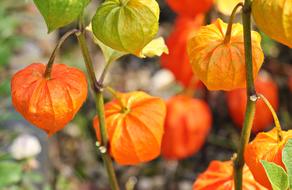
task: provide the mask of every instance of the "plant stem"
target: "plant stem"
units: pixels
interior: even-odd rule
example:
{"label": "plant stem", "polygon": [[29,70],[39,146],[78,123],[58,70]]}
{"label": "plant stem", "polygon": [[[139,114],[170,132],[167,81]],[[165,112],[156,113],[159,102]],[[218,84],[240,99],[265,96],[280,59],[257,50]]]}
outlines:
{"label": "plant stem", "polygon": [[113,62],[112,60],[109,60],[106,64],[102,73],[100,77],[98,82],[101,84],[103,84],[104,80],[109,69],[109,68]]}
{"label": "plant stem", "polygon": [[90,81],[91,86],[94,91],[95,92],[99,90],[95,74],[94,69],[92,62],[92,61],[87,44],[85,39],[85,35],[84,32],[79,32],[76,34],[80,46],[86,66]]}
{"label": "plant stem", "polygon": [[277,136],[277,141],[280,142],[282,141],[283,137],[282,132],[283,134],[282,129],[280,123],[280,122],[276,113],[273,107],[268,100],[263,94],[258,94],[258,97],[263,100],[263,101],[269,109],[272,114],[274,121],[274,122],[277,132],[278,138]]}
{"label": "plant stem", "polygon": [[87,69],[91,83],[92,88],[95,94],[96,107],[97,111],[97,115],[99,119],[99,125],[101,133],[101,138],[99,146],[99,150],[100,150],[103,161],[108,174],[109,180],[110,185],[112,190],[119,190],[119,188],[115,172],[113,166],[113,164],[108,151],[107,149],[108,147],[108,139],[106,126],[104,108],[103,88],[102,85],[97,82],[93,67],[93,63],[86,43],[84,31],[82,32],[77,33],[77,37],[82,51],[83,56]]}
{"label": "plant stem", "polygon": [[115,172],[113,166],[112,161],[110,157],[108,150],[107,152],[107,147],[108,141],[106,127],[105,117],[104,108],[104,100],[103,95],[101,90],[100,92],[96,93],[96,106],[99,123],[100,130],[101,134],[101,138],[100,147],[102,147],[106,148],[104,152],[102,151],[101,150],[101,155],[108,174],[109,180],[111,187],[112,190],[119,190],[119,188]]}
{"label": "plant stem", "polygon": [[228,22],[228,26],[225,36],[224,43],[226,44],[230,42],[231,36],[232,28],[234,21],[235,16],[238,9],[239,8],[244,6],[242,2],[241,2],[237,4],[234,8],[230,17],[229,24]]}
{"label": "plant stem", "polygon": [[257,98],[255,89],[254,84],[253,72],[252,55],[252,50],[251,27],[251,0],[245,0],[242,16],[243,23],[244,37],[245,58],[246,68],[246,83],[247,103],[245,117],[241,134],[240,143],[238,150],[236,159],[234,162],[234,174],[235,190],[242,190],[242,177],[244,162],[245,164],[244,157],[244,153],[246,146],[249,142],[251,130],[253,124],[253,120],[255,115],[255,107]]}
{"label": "plant stem", "polygon": [[76,29],[72,29],[74,30],[71,30],[65,33],[60,39],[52,53],[48,62],[46,68],[44,75],[44,76],[46,79],[50,79],[51,78],[51,74],[54,61],[57,53],[64,42],[67,38],[73,34],[77,33],[79,31]]}

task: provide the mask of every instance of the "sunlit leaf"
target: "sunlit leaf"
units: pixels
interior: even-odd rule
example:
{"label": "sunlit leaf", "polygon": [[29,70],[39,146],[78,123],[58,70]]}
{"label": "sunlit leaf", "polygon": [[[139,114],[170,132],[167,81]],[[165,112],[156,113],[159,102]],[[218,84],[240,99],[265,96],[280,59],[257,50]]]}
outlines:
{"label": "sunlit leaf", "polygon": [[285,166],[287,170],[289,182],[289,186],[291,190],[292,188],[292,139],[289,139],[284,148],[282,154],[282,159]]}
{"label": "sunlit leaf", "polygon": [[149,57],[160,56],[164,53],[169,54],[168,49],[163,38],[161,37],[160,37],[153,40],[143,48],[141,52],[138,56],[142,58]]}
{"label": "sunlit leaf", "polygon": [[283,168],[272,162],[264,161],[266,160],[261,160],[261,162],[265,170],[270,182],[272,186],[273,190],[287,190],[288,188],[288,176]]}
{"label": "sunlit leaf", "polygon": [[78,17],[83,11],[83,10],[89,2],[89,0],[34,0],[34,2],[38,8],[45,20],[48,28],[48,32],[50,32],[56,29],[64,26],[69,24],[78,18]]}

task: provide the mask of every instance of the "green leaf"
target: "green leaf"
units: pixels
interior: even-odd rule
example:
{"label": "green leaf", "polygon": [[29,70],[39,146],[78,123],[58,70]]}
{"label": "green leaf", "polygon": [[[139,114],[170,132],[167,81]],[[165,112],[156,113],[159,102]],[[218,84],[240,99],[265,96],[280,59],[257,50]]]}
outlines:
{"label": "green leaf", "polygon": [[89,2],[89,0],[34,0],[34,2],[38,8],[45,20],[48,28],[48,32],[50,32],[54,30],[69,24],[76,20],[78,17],[83,11],[86,6]]}
{"label": "green leaf", "polygon": [[22,172],[22,168],[20,164],[15,162],[9,161],[3,161],[1,162],[0,163],[0,187],[4,187],[10,185],[11,185],[20,181],[21,180]]}
{"label": "green leaf", "polygon": [[143,48],[139,56],[141,58],[149,57],[160,56],[164,53],[168,54],[169,52],[164,40],[162,37],[160,37],[153,40]]}
{"label": "green leaf", "polygon": [[41,183],[43,181],[43,177],[40,173],[36,172],[29,171],[31,172],[26,172],[23,176],[23,178],[27,180],[28,181],[35,183]]}
{"label": "green leaf", "polygon": [[272,162],[264,161],[266,160],[261,160],[261,162],[265,170],[270,182],[272,186],[273,190],[287,190],[288,188],[288,176],[283,168]]}
{"label": "green leaf", "polygon": [[292,139],[289,139],[284,148],[282,154],[282,160],[286,168],[288,174],[289,184],[289,188],[292,189]]}

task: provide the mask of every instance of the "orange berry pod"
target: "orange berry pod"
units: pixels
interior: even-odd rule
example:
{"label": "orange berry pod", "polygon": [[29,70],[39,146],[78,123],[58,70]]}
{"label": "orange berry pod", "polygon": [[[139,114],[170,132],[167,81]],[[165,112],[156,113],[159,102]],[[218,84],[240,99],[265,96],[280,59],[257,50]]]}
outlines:
{"label": "orange berry pod", "polygon": [[251,171],[255,179],[262,185],[269,189],[272,189],[271,185],[264,169],[260,161],[263,160],[267,161],[272,162],[285,168],[284,164],[282,161],[282,151],[284,147],[288,140],[292,138],[292,130],[286,131],[282,131],[282,140],[278,139],[278,132],[276,128],[268,132],[262,132],[258,134],[254,140],[247,145],[244,155],[245,161],[247,165]]}
{"label": "orange berry pod", "polygon": [[161,65],[165,68],[170,70],[174,75],[177,81],[179,81],[182,85],[186,87],[190,86],[193,82],[193,78],[194,76],[187,53],[187,41],[194,36],[194,35],[203,24],[204,22],[204,16],[199,14],[196,18],[180,17],[176,20],[174,28],[171,34],[166,40],[166,44],[169,50],[169,54],[163,54],[161,57]]}
{"label": "orange berry pod", "polygon": [[[162,137],[164,132],[163,126],[166,113],[166,107],[164,101],[159,98],[151,96],[143,92],[137,91],[139,92],[123,93],[117,93],[118,100],[117,98],[105,105],[105,109],[106,125],[109,141],[110,153],[116,162],[122,165],[133,165],[149,161],[155,158],[160,154]],[[100,132],[98,118],[94,117],[93,125],[96,131],[97,138],[100,140]]]}
{"label": "orange berry pod", "polygon": [[17,111],[28,121],[37,127],[42,129],[50,135],[55,133],[60,130],[68,123],[72,120],[86,99],[88,90],[86,78],[83,72],[75,68],[69,67],[63,64],[53,64],[50,80],[44,77],[46,66],[40,63],[34,63],[16,73],[11,80],[11,90],[12,102]]}
{"label": "orange berry pod", "polygon": [[[223,162],[214,160],[216,161],[212,161],[206,171],[199,175],[199,176],[193,185],[193,190],[235,190],[233,172],[233,162],[231,161],[227,161]],[[243,171],[243,175],[242,190],[265,190],[267,189],[262,186],[256,181],[254,179],[250,171],[247,166],[244,166]]]}
{"label": "orange berry pod", "polygon": [[292,5],[292,0],[275,0],[271,1],[263,0],[253,0],[252,7],[252,13],[254,20],[256,24],[259,28],[261,30],[273,39],[279,42],[292,48],[292,13],[291,9]]}
{"label": "orange berry pod", "polygon": [[[243,124],[246,106],[246,89],[236,89],[238,90],[231,91],[226,93],[227,99],[227,103],[230,115],[232,119],[237,126],[241,128]],[[278,94],[278,88],[276,83],[271,79],[269,75],[264,74],[260,74],[258,78],[257,78],[255,82],[255,86],[257,93],[263,94],[269,101],[275,110],[278,110],[279,105]],[[269,109],[265,104],[261,98],[256,103],[256,112],[252,129],[253,132],[256,133],[263,130],[273,123],[273,117]]]}
{"label": "orange berry pod", "polygon": [[165,133],[163,137],[162,144],[162,156],[167,159],[172,160],[184,159],[198,152],[204,144],[207,137],[211,128],[212,120],[211,112],[207,104],[203,101],[198,99],[194,99],[187,96],[180,95],[170,98],[167,102],[167,112],[165,122]]}
{"label": "orange berry pod", "polygon": [[181,16],[192,17],[194,18],[195,17],[199,14],[203,14],[207,12],[212,6],[213,4],[213,0],[166,0],[167,3],[174,12]]}
{"label": "orange berry pod", "polygon": [[[232,30],[230,36],[230,40],[225,41],[227,26],[222,20],[218,19],[213,24],[202,27],[188,43],[188,53],[193,70],[196,76],[206,85],[209,90],[223,90],[228,91],[240,88],[245,88],[246,83],[246,79],[245,56],[244,51],[243,28],[241,24],[233,24]],[[252,33],[253,73],[255,79],[264,60],[264,56],[260,45],[261,41],[261,37],[258,33],[253,31]]]}

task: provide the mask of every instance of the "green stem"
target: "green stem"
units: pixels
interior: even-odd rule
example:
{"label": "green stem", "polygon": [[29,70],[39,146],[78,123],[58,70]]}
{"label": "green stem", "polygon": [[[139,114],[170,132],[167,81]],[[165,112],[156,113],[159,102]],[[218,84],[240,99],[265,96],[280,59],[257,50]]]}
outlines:
{"label": "green stem", "polygon": [[94,90],[94,92],[98,91],[98,87],[95,74],[94,69],[91,58],[88,47],[87,46],[86,39],[85,41],[85,36],[84,32],[79,32],[75,35],[77,35],[77,37],[79,44],[80,45],[83,56],[85,62],[91,85]]}
{"label": "green stem", "polygon": [[100,147],[104,147],[106,151],[102,152],[101,150],[101,155],[107,171],[109,178],[109,180],[111,187],[112,190],[119,190],[119,188],[115,172],[113,166],[112,161],[110,157],[108,150],[107,152],[108,138],[106,128],[105,116],[104,109],[104,100],[103,95],[101,90],[100,92],[96,93],[96,106],[99,123],[99,124],[101,135]]}
{"label": "green stem", "polygon": [[239,8],[244,6],[242,2],[241,2],[237,4],[234,8],[230,17],[229,24],[228,22],[228,26],[225,36],[224,43],[226,44],[230,42],[231,36],[232,28],[234,21],[235,16],[238,9]]}
{"label": "green stem", "polygon": [[244,153],[246,146],[248,143],[250,138],[251,130],[253,123],[256,108],[255,107],[257,98],[255,89],[254,84],[253,72],[252,55],[252,50],[251,27],[251,0],[245,0],[242,16],[243,23],[244,37],[245,58],[246,68],[246,85],[247,103],[245,117],[242,131],[240,140],[240,144],[238,150],[236,159],[234,162],[234,174],[235,190],[242,190],[242,177],[244,162],[245,164],[244,157]]}
{"label": "green stem", "polygon": [[76,29],[72,29],[74,30],[69,31],[62,36],[56,46],[51,55],[47,65],[46,64],[46,69],[44,75],[45,78],[49,80],[51,78],[51,74],[54,61],[56,57],[56,55],[60,48],[67,38],[73,34],[77,33],[79,31]]}
{"label": "green stem", "polygon": [[108,139],[106,127],[104,108],[104,104],[103,91],[102,85],[97,82],[93,67],[93,64],[85,38],[84,32],[80,32],[76,34],[82,51],[83,56],[87,69],[91,83],[92,89],[94,90],[96,103],[97,115],[99,119],[99,125],[101,133],[101,138],[99,146],[102,158],[109,177],[109,182],[112,190],[119,190],[119,188],[115,172],[113,166],[113,164],[108,151],[107,152],[108,144]]}
{"label": "green stem", "polygon": [[266,97],[262,94],[258,94],[258,97],[263,100],[263,101],[269,109],[272,114],[274,121],[274,122],[277,132],[278,138],[277,136],[277,141],[280,142],[282,141],[283,137],[281,125],[277,115],[273,107]]}
{"label": "green stem", "polygon": [[104,80],[109,69],[109,68],[113,62],[112,60],[109,60],[106,64],[102,73],[100,77],[98,82],[101,84],[103,84]]}

